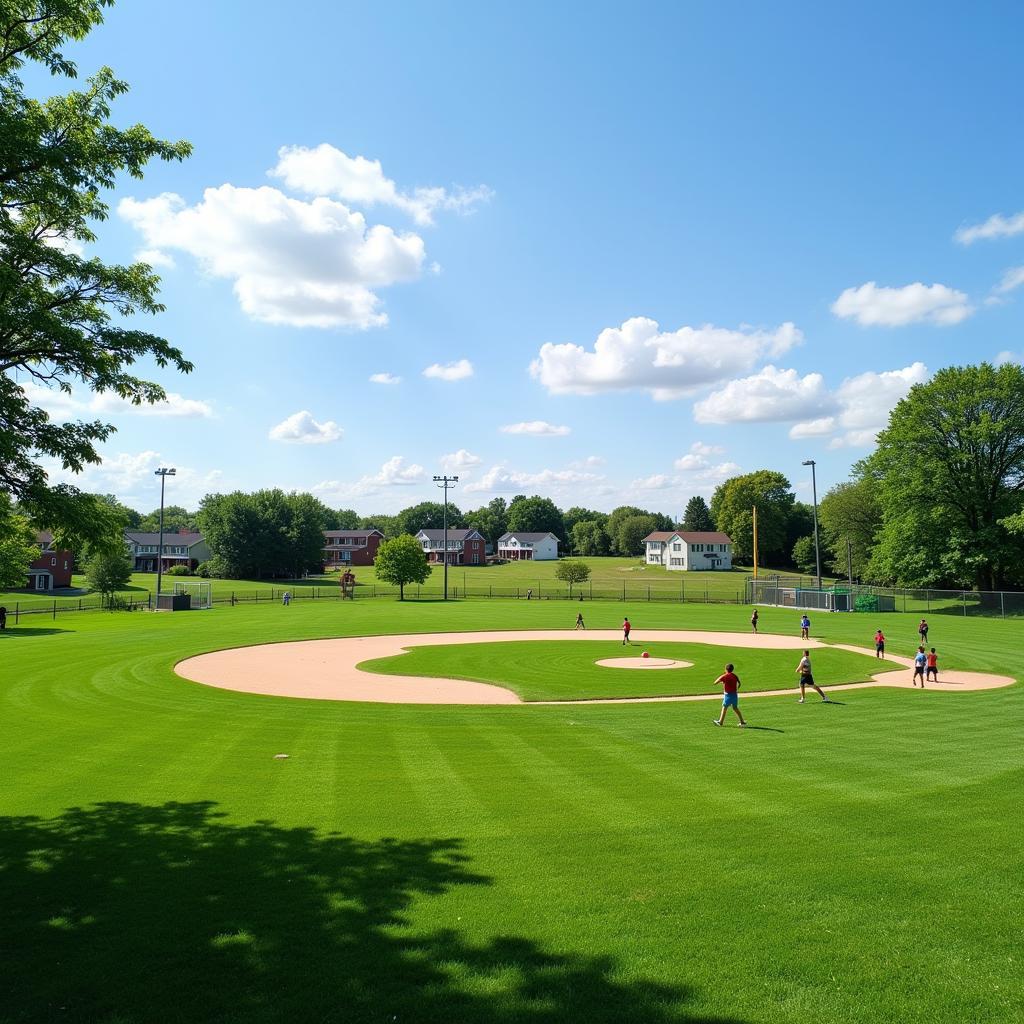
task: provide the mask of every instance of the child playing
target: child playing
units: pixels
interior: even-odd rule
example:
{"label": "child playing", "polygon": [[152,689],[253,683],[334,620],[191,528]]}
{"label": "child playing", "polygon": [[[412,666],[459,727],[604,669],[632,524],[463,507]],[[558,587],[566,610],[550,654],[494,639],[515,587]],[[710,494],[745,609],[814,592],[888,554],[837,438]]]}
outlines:
{"label": "child playing", "polygon": [[738,705],[738,690],[740,686],[740,680],[734,672],[734,665],[730,663],[725,666],[725,672],[715,680],[715,684],[723,686],[723,699],[722,708],[719,718],[711,721],[717,726],[722,726],[724,721],[727,709],[731,707],[739,719],[739,727],[746,727],[746,723]]}
{"label": "child playing", "polygon": [[938,682],[937,657],[936,649],[932,647],[926,657],[926,679],[931,679],[935,682]]}
{"label": "child playing", "polygon": [[884,659],[885,649],[885,637],[880,627],[876,632],[874,639],[875,641],[876,658]]}
{"label": "child playing", "polygon": [[809,650],[805,650],[796,670],[799,677],[799,682],[801,694],[798,703],[804,703],[805,699],[805,687],[810,686],[821,696],[822,702],[829,703],[829,698],[814,681],[809,654]]}
{"label": "child playing", "polygon": [[924,646],[919,646],[918,650],[914,658],[914,666],[913,685],[917,686],[917,679],[920,678],[922,689],[925,685],[925,670],[927,662],[927,658]]}
{"label": "child playing", "polygon": [[809,639],[809,632],[811,625],[809,617],[805,614],[801,618],[800,622],[801,636],[802,639]]}

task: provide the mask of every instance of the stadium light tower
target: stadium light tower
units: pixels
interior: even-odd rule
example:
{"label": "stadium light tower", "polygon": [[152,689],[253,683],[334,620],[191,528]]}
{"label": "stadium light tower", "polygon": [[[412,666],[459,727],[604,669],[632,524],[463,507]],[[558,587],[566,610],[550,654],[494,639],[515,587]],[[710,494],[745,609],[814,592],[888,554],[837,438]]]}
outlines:
{"label": "stadium light tower", "polygon": [[816,475],[815,470],[816,466],[815,459],[802,461],[802,466],[811,466],[812,472],[813,517],[815,551],[816,561],[816,582],[817,590],[821,591],[822,587],[818,521],[816,487]]}
{"label": "stadium light tower", "polygon": [[176,476],[176,469],[160,467],[155,472],[161,479],[161,492],[159,518],[159,539],[157,557],[157,602],[161,593],[164,521],[164,501],[166,476]]}
{"label": "stadium light tower", "polygon": [[436,475],[432,478],[437,485],[444,490],[443,536],[444,584],[444,600],[448,601],[448,526],[447,522],[448,492],[459,480],[458,476]]}

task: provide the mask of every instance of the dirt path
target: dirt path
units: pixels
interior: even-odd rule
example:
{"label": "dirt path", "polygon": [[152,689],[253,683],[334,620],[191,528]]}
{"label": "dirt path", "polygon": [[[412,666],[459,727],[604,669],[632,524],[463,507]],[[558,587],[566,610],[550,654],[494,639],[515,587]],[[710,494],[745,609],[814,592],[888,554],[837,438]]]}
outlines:
{"label": "dirt path", "polygon": [[[429,677],[384,675],[360,670],[357,666],[364,661],[398,655],[412,647],[545,640],[573,641],[621,640],[621,630],[536,630],[416,634],[341,638],[269,644],[224,650],[186,659],[175,666],[175,673],[189,680],[223,689],[267,695],[329,700],[412,704],[503,705],[524,703],[513,691],[497,685]],[[818,642],[780,635],[677,630],[661,630],[634,634],[632,646],[638,658],[645,642],[663,641],[700,643],[726,647],[798,650],[828,646]],[[942,691],[980,690],[1013,685],[1011,677],[971,672],[940,672],[941,682],[927,688]],[[720,695],[712,694],[535,702],[529,704],[613,704],[721,700]],[[907,666],[907,673],[889,672],[872,678],[871,682],[841,684],[824,688],[829,691],[878,686],[911,688],[911,660],[890,655],[888,659]],[[795,694],[796,687],[746,693],[744,698]],[[871,656],[874,650],[836,643],[837,648]]]}

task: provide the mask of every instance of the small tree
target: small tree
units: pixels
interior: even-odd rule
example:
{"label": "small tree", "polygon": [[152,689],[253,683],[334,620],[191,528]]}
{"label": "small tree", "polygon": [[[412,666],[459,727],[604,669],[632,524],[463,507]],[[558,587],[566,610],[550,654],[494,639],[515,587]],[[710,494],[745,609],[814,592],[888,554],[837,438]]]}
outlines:
{"label": "small tree", "polygon": [[0,589],[25,587],[30,563],[40,555],[40,548],[35,542],[35,534],[26,518],[13,512],[8,505],[0,504]]}
{"label": "small tree", "polygon": [[101,594],[105,604],[110,605],[113,594],[126,587],[130,580],[132,572],[132,563],[125,549],[112,551],[98,551],[89,558],[85,566],[85,574],[90,589]]}
{"label": "small tree", "polygon": [[816,571],[816,557],[814,539],[812,535],[800,537],[795,543],[792,552],[792,560],[802,573],[813,575]]}
{"label": "small tree", "polygon": [[384,542],[379,546],[374,562],[377,578],[386,583],[400,586],[400,600],[404,600],[404,586],[408,583],[424,583],[429,577],[431,571],[421,546],[413,536],[406,534]]}
{"label": "small tree", "polygon": [[691,532],[703,532],[714,531],[715,525],[709,508],[704,498],[698,494],[689,499],[685,509],[682,525],[683,530]]}
{"label": "small tree", "polygon": [[555,577],[559,580],[568,584],[570,598],[573,585],[587,582],[591,574],[590,566],[580,560],[561,560],[555,568]]}

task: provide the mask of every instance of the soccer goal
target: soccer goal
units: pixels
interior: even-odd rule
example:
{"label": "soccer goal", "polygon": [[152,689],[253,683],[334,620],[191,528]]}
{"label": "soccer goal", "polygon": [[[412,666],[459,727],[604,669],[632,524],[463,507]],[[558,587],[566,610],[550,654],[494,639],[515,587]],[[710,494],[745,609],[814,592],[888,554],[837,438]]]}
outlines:
{"label": "soccer goal", "polygon": [[174,581],[174,594],[189,594],[191,598],[190,609],[195,610],[210,609],[212,605],[212,585],[208,582],[186,582]]}

